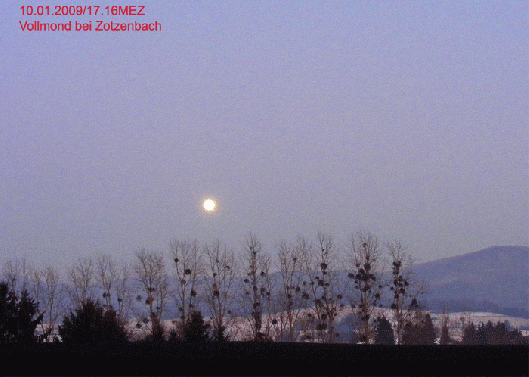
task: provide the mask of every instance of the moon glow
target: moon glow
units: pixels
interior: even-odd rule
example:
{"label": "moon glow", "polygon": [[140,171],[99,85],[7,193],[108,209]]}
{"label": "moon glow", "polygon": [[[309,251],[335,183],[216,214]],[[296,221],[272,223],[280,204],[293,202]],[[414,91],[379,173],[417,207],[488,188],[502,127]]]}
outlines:
{"label": "moon glow", "polygon": [[212,199],[206,199],[203,204],[204,209],[208,212],[211,212],[215,210],[216,204]]}

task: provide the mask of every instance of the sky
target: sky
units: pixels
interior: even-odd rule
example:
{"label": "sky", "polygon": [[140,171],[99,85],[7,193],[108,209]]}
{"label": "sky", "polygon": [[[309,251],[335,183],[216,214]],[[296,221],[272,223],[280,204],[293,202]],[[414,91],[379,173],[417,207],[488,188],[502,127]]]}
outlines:
{"label": "sky", "polygon": [[[54,13],[56,2],[12,0],[4,3],[0,12],[0,263],[21,257],[38,266],[68,266],[80,258],[106,253],[123,260],[142,248],[168,253],[170,239],[197,240],[202,243],[218,239],[239,252],[249,231],[255,233],[271,255],[280,240],[294,241],[299,234],[314,240],[318,231],[333,235],[337,247],[347,251],[350,235],[360,230],[377,235],[382,240],[400,239],[419,263],[462,254],[497,245],[528,245],[529,213],[529,2],[521,0],[479,1],[280,0],[145,1],[144,16],[82,15],[22,15],[22,6],[49,6]],[[109,23],[160,23],[161,31],[23,31],[20,23],[47,23]],[[206,197],[217,201],[217,211],[207,214],[201,206]],[[77,0],[75,6],[99,5],[101,14],[107,4]]]}

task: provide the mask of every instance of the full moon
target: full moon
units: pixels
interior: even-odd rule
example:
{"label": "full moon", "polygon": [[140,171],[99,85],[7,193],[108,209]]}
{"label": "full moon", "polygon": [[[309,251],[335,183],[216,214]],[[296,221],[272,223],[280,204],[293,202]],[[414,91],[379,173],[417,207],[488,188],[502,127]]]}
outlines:
{"label": "full moon", "polygon": [[209,212],[213,211],[215,209],[216,205],[216,203],[211,199],[206,199],[203,204],[204,209]]}

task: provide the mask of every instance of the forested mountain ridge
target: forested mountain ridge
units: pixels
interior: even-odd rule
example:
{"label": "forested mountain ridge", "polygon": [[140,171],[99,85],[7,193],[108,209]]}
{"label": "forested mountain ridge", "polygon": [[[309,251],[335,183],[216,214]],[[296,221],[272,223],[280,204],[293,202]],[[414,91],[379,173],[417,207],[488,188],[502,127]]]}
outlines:
{"label": "forested mountain ridge", "polygon": [[415,265],[413,270],[417,278],[427,283],[428,288],[422,299],[430,310],[441,310],[444,305],[451,310],[487,311],[502,312],[511,315],[522,315],[527,316],[529,308],[529,246],[494,246],[474,252]]}

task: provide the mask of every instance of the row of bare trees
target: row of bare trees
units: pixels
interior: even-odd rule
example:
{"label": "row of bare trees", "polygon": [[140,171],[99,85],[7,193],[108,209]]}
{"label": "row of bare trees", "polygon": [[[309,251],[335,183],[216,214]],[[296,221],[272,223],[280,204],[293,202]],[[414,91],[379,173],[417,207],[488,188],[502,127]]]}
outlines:
{"label": "row of bare trees", "polygon": [[[163,334],[162,318],[169,304],[174,303],[178,316],[173,322],[181,328],[197,311],[208,310],[214,339],[227,339],[228,324],[236,318],[245,318],[251,331],[246,337],[255,340],[278,339],[283,341],[312,340],[332,342],[338,337],[335,322],[340,311],[348,307],[357,315],[359,322],[359,341],[370,342],[374,339],[374,309],[379,306],[384,295],[390,293],[391,308],[397,319],[396,335],[400,342],[405,324],[412,310],[418,306],[416,297],[421,288],[410,281],[411,261],[400,241],[382,244],[373,234],[358,232],[351,237],[349,246],[342,251],[328,234],[318,233],[314,242],[301,236],[293,242],[284,241],[277,245],[275,256],[267,253],[256,235],[248,234],[242,253],[238,253],[218,241],[211,244],[200,245],[197,241],[171,240],[168,254],[143,249],[135,253],[132,265],[119,264],[109,255],[79,259],[68,271],[67,284],[61,285],[58,272],[52,266],[38,272],[21,262],[8,262],[4,267],[4,277],[13,289],[17,286],[31,291],[45,314],[44,322],[51,326],[58,323],[60,316],[90,300],[100,301],[104,308],[115,310],[120,317],[127,319],[133,317],[139,319],[136,326],[150,329],[152,333]],[[59,299],[61,288],[70,299],[70,307]],[[384,280],[382,273],[390,265],[390,273]],[[165,255],[170,256],[170,264],[165,263]],[[166,270],[171,266],[172,274]]]}

